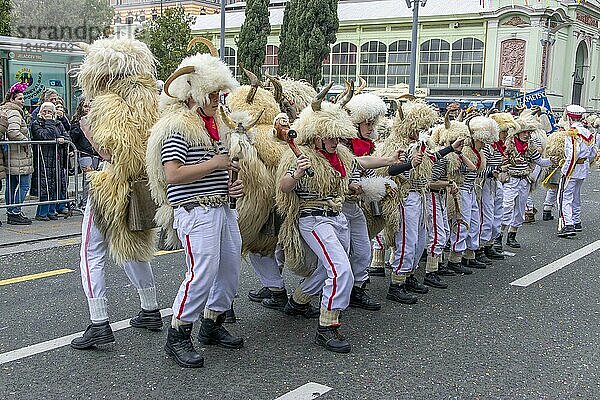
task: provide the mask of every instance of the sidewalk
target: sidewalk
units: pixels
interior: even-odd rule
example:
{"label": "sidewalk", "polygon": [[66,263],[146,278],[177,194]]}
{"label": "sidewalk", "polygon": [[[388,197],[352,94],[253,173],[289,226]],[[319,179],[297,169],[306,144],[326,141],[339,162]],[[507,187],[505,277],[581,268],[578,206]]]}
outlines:
{"label": "sidewalk", "polygon": [[[2,221],[2,226],[0,226],[0,247],[11,246],[29,242],[33,242],[42,240],[55,239],[71,238],[76,235],[81,235],[81,230],[82,216],[77,213],[67,219],[61,218],[55,221],[39,221],[33,220],[31,225],[10,225],[6,223],[6,218],[5,209],[0,210],[0,217]],[[35,217],[35,207],[31,206],[22,207],[24,214],[30,218]]]}

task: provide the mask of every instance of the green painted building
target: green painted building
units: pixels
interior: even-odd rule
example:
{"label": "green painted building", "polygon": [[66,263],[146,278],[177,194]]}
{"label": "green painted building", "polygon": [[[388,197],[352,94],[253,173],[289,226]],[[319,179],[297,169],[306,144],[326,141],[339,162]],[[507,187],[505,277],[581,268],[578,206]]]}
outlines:
{"label": "green painted building", "polygon": [[[512,105],[519,92],[545,87],[552,106],[558,110],[571,103],[578,103],[590,109],[600,110],[600,26],[600,1],[556,0],[429,0],[420,9],[418,45],[417,85],[434,102],[486,100],[493,104]],[[385,88],[408,83],[410,61],[412,13],[404,0],[339,0],[338,11],[340,23],[337,39],[323,65],[324,80],[339,83],[346,79],[366,78],[370,89]],[[236,40],[244,20],[244,2],[228,5],[226,16],[226,39],[225,60],[239,76]],[[264,70],[277,73],[279,35],[286,0],[272,0],[270,11],[272,32],[267,45]],[[211,37],[217,47],[219,42],[220,15],[199,15],[193,27],[194,33]]]}

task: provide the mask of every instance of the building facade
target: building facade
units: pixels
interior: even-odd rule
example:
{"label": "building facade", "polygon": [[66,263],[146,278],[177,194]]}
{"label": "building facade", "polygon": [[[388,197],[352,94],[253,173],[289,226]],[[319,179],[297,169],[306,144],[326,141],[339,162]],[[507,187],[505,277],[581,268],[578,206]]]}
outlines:
{"label": "building facade", "polygon": [[[486,97],[493,98],[544,87],[553,107],[559,109],[570,103],[577,103],[594,110],[600,109],[600,78],[595,78],[600,65],[600,6],[598,1],[558,0],[429,0],[420,8],[417,67],[417,86],[424,89],[432,97]],[[402,0],[376,0],[372,1],[340,0],[338,6],[339,27],[337,39],[323,65],[323,81],[341,83],[346,79],[356,79],[360,76],[367,80],[370,89],[383,88],[408,83],[410,66],[412,12]],[[226,17],[226,37],[225,60],[239,76],[236,41],[244,20],[244,2],[228,6]],[[270,15],[272,31],[267,44],[264,70],[277,73],[279,37],[286,0],[275,0],[271,2]],[[200,15],[196,20],[192,32],[212,38],[215,45],[219,43],[220,15]]]}

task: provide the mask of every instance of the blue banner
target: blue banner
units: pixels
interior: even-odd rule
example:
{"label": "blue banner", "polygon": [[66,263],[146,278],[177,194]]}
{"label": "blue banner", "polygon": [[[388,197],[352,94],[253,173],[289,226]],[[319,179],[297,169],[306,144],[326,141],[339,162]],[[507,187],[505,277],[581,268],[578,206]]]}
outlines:
{"label": "blue banner", "polygon": [[554,116],[551,110],[551,107],[545,92],[545,88],[541,88],[532,92],[525,93],[525,95],[520,97],[521,102],[526,108],[530,108],[535,105],[543,107],[547,110],[547,115],[552,126],[552,131],[547,133],[549,134],[557,129],[556,126],[556,121]]}

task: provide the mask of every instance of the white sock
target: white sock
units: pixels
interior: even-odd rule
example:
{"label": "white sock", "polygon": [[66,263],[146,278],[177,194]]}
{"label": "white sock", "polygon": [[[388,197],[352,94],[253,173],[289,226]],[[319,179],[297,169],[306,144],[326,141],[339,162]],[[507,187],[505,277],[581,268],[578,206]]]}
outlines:
{"label": "white sock", "polygon": [[89,298],[88,301],[90,316],[92,323],[97,324],[103,323],[108,321],[109,319],[108,315],[107,300],[106,298]]}
{"label": "white sock", "polygon": [[156,287],[150,287],[152,288],[138,289],[139,299],[140,297],[141,308],[147,311],[153,311],[159,309],[157,301],[156,292]]}

